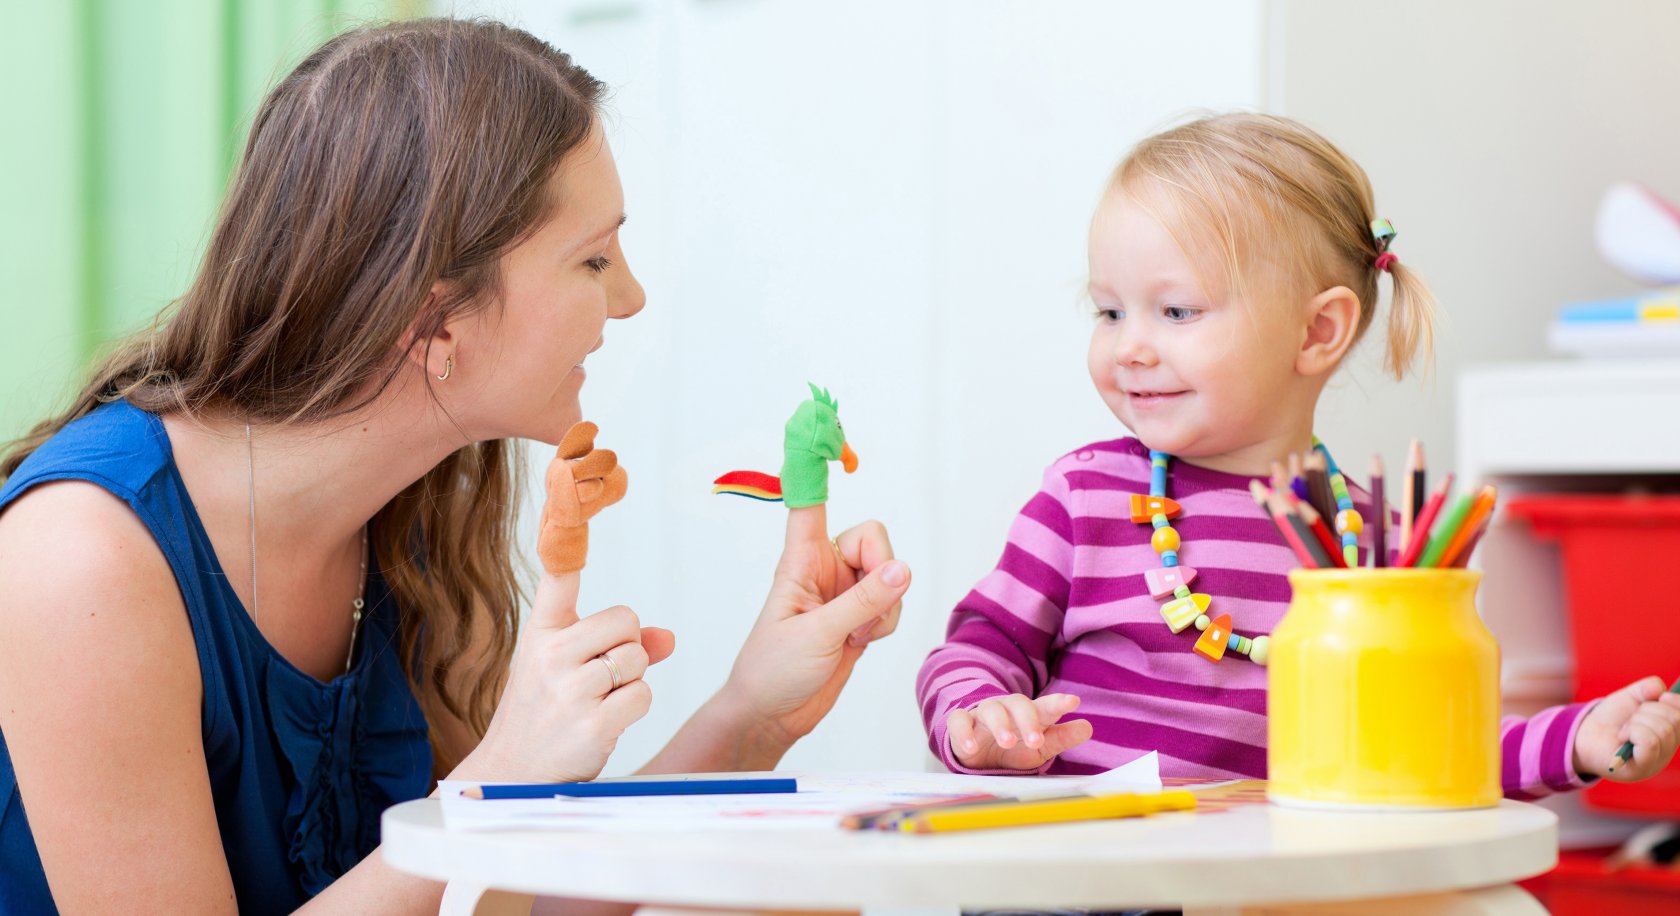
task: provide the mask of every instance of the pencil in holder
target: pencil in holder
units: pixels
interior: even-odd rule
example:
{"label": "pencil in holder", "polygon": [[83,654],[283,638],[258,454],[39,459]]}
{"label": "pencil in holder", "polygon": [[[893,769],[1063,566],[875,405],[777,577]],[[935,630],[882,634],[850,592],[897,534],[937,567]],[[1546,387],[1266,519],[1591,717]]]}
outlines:
{"label": "pencil in holder", "polygon": [[1481,573],[1462,569],[1325,569],[1292,571],[1293,602],[1272,635],[1269,680],[1269,798],[1279,804],[1331,808],[1415,810],[1480,808],[1497,804],[1501,797],[1499,730],[1499,648],[1476,610],[1474,599]]}

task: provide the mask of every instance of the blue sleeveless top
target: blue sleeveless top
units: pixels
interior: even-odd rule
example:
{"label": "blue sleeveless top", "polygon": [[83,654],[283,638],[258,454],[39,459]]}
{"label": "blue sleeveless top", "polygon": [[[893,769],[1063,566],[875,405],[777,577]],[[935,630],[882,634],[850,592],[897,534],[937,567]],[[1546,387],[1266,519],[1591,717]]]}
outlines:
{"label": "blue sleeveless top", "polygon": [[[203,686],[202,737],[217,820],[241,913],[291,912],[361,860],[379,844],[379,814],[390,805],[424,796],[430,789],[432,761],[424,719],[406,679],[395,634],[399,609],[370,558],[367,602],[351,670],[325,684],[288,663],[260,634],[227,581],[174,462],[166,430],[157,416],[117,401],[71,422],[28,458],[0,491],[0,511],[34,484],[71,479],[93,482],[126,502],[148,528],[175,574],[194,636]],[[10,756],[0,733],[0,913],[55,911],[32,836]]]}

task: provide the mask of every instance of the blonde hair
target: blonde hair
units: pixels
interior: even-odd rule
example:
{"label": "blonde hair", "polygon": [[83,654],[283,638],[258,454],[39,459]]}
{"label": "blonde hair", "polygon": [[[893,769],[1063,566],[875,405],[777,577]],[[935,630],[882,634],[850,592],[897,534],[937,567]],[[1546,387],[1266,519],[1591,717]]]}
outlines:
{"label": "blonde hair", "polygon": [[[1257,265],[1275,263],[1298,290],[1309,286],[1314,293],[1342,285],[1354,291],[1362,304],[1354,339],[1357,344],[1371,323],[1378,297],[1378,258],[1383,252],[1373,234],[1374,196],[1365,171],[1326,139],[1298,122],[1266,114],[1232,113],[1201,118],[1142,140],[1116,169],[1110,185],[1146,200],[1163,198],[1176,212],[1162,222],[1183,244],[1185,234],[1195,236],[1222,257],[1230,288],[1245,297],[1254,291],[1248,279]],[[1400,380],[1422,354],[1427,362],[1432,346],[1436,300],[1418,273],[1392,257],[1388,266],[1392,284],[1385,367]]]}

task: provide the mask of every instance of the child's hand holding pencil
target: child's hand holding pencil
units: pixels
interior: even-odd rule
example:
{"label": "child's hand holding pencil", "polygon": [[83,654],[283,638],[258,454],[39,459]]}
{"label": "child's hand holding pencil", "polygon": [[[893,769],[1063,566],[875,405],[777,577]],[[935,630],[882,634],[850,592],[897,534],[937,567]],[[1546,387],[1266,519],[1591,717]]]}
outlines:
{"label": "child's hand holding pencil", "polygon": [[1574,768],[1584,776],[1604,776],[1617,782],[1632,782],[1651,777],[1668,765],[1680,744],[1680,693],[1665,690],[1665,685],[1658,677],[1652,676],[1637,681],[1599,701],[1582,721],[1577,733],[1573,753]]}

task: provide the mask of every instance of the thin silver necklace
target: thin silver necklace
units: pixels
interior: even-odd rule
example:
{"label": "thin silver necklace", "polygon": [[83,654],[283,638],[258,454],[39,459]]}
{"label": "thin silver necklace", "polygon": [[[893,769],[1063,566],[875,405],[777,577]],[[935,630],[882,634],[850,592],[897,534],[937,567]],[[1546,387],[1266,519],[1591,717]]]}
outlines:
{"label": "thin silver necklace", "polygon": [[[257,595],[257,565],[254,472],[254,453],[250,423],[245,421],[245,434],[247,445],[248,471],[248,508],[250,543],[250,565],[251,573],[250,590],[252,606],[251,610],[253,623],[260,623],[260,613]],[[355,645],[364,608],[367,576],[368,535],[365,524],[362,531],[361,559],[358,592],[352,603],[352,622],[350,642],[344,670],[349,671],[353,662]]]}

